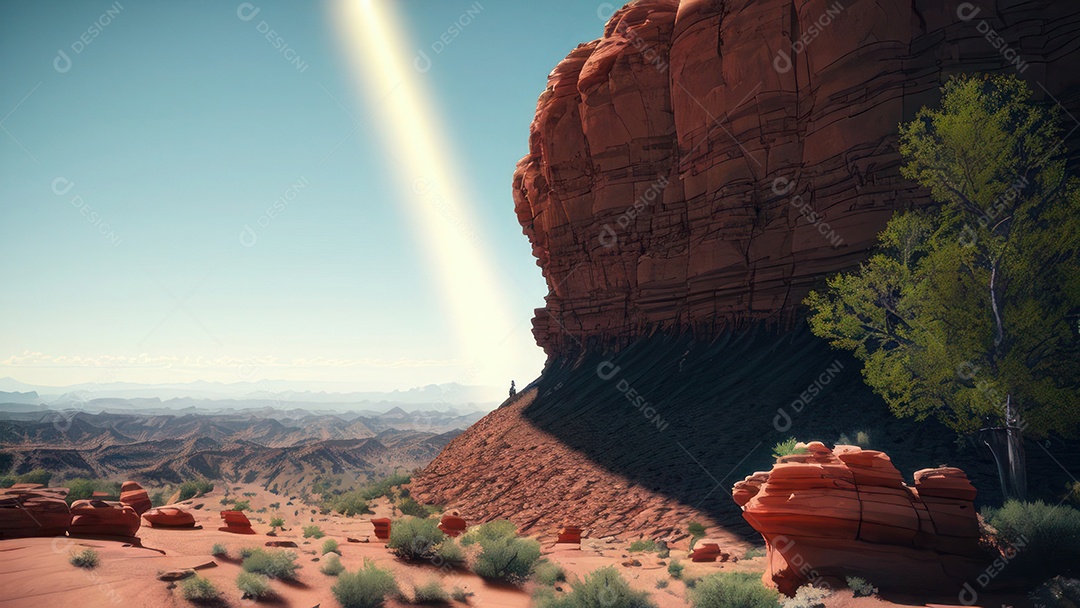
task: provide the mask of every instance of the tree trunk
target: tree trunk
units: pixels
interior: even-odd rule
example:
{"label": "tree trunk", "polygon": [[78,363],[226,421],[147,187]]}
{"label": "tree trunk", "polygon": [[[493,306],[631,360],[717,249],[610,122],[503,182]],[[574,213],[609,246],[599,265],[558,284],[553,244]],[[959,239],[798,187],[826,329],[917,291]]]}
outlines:
{"label": "tree trunk", "polygon": [[1002,428],[984,429],[983,442],[991,451],[996,463],[1003,497],[1005,501],[1012,499],[1026,502],[1027,492],[1026,461],[1023,443],[1023,430],[1019,422],[1018,416],[1009,396],[1006,401],[1006,425]]}

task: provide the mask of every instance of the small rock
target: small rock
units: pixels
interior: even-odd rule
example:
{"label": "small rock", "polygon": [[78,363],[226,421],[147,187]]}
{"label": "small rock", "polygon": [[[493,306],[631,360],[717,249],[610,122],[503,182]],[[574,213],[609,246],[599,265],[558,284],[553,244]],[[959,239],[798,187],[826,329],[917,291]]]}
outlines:
{"label": "small rock", "polygon": [[636,559],[622,561],[621,565],[625,567],[639,567],[642,565],[640,561]]}
{"label": "small rock", "polygon": [[171,582],[185,579],[195,575],[195,571],[192,569],[184,569],[182,570],[160,571],[157,574],[158,580]]}
{"label": "small rock", "polygon": [[347,537],[346,540],[351,543],[357,543],[362,542],[359,540],[351,537]]}
{"label": "small rock", "polygon": [[271,547],[296,548],[299,546],[293,541],[267,541],[264,546]]}

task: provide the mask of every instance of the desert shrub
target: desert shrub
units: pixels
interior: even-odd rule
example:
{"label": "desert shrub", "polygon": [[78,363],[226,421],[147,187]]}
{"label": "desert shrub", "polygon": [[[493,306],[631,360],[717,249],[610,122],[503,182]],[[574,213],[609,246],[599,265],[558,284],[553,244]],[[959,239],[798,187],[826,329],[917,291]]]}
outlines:
{"label": "desert shrub", "polygon": [[236,501],[227,497],[223,497],[219,501],[221,505],[228,505]]}
{"label": "desert shrub", "polygon": [[782,601],[782,608],[824,608],[825,605],[823,600],[830,595],[830,591],[809,585],[803,585],[797,589],[794,597],[786,598]]}
{"label": "desert shrub", "polygon": [[196,576],[185,579],[180,583],[181,592],[184,598],[192,602],[201,603],[213,601],[218,598],[219,593],[211,581],[204,577],[196,575]]}
{"label": "desert shrub", "polygon": [[685,567],[682,563],[677,560],[672,560],[668,565],[667,570],[669,575],[673,578],[678,579],[682,577],[682,574]]}
{"label": "desert shrub", "polygon": [[631,543],[628,549],[631,552],[654,552],[658,550],[658,546],[656,542],[650,539],[639,539]]}
{"label": "desert shrub", "polygon": [[210,553],[212,556],[219,557],[223,557],[227,556],[227,549],[224,544],[219,543],[215,543],[211,548]]}
{"label": "desert shrub", "polygon": [[303,529],[303,538],[313,538],[317,539],[322,538],[326,535],[319,526],[312,524],[314,525],[304,526]]}
{"label": "desert shrub", "polygon": [[383,605],[387,596],[401,594],[393,575],[390,571],[378,568],[373,561],[365,560],[364,566],[353,573],[344,572],[338,577],[338,581],[331,587],[331,591],[343,608],[375,608]]}
{"label": "desert shrub", "polygon": [[1080,511],[1064,505],[1050,506],[1041,501],[1025,502],[1009,500],[999,509],[988,508],[983,510],[984,519],[997,530],[997,538],[1004,552],[1004,559],[1011,561],[1010,570],[1017,575],[1036,574],[1049,578],[1059,574],[1070,575],[1080,570],[1080,545],[1077,541],[1080,536]]}
{"label": "desert shrub", "polygon": [[239,554],[242,559],[246,559],[255,553],[263,549],[256,547],[244,547],[240,549]]}
{"label": "desert shrub", "polygon": [[464,563],[466,559],[464,551],[460,545],[452,538],[446,537],[440,545],[437,552],[439,557],[445,563],[452,565],[458,565]]}
{"label": "desert shrub", "polygon": [[442,585],[438,579],[434,579],[424,584],[414,586],[414,591],[413,604],[444,604],[449,602],[450,597],[448,593],[443,589]]}
{"label": "desert shrub", "polygon": [[267,597],[273,594],[268,578],[260,574],[249,572],[242,572],[237,575],[236,584],[245,598],[253,598],[257,599]]}
{"label": "desert shrub", "polygon": [[516,526],[508,520],[495,520],[475,527],[469,530],[466,534],[462,536],[461,544],[466,546],[486,540],[516,536],[517,532]]}
{"label": "desert shrub", "polygon": [[420,504],[411,497],[405,497],[397,505],[403,515],[421,518],[425,518],[429,517],[430,513],[427,508]]}
{"label": "desert shrub", "polygon": [[337,554],[331,554],[330,557],[326,558],[321,565],[319,569],[321,573],[331,576],[337,576],[346,569],[343,567]]}
{"label": "desert shrub", "polygon": [[688,525],[688,532],[691,537],[689,548],[693,550],[694,546],[699,539],[704,537],[706,533],[706,527],[702,524],[698,522],[690,522]]}
{"label": "desert shrub", "polygon": [[77,567],[89,569],[96,568],[99,564],[99,558],[97,552],[89,548],[77,553],[73,552],[69,555],[69,563]]}
{"label": "desert shrub", "polygon": [[386,477],[370,483],[358,491],[365,500],[373,500],[380,497],[390,495],[392,488],[409,483],[411,476],[407,474],[401,474],[395,473]]}
{"label": "desert shrub", "polygon": [[766,549],[762,547],[753,547],[746,551],[744,555],[744,559],[748,560],[753,559],[767,555]]}
{"label": "desert shrub", "polygon": [[469,594],[465,592],[462,588],[456,586],[450,591],[450,596],[454,601],[463,602],[467,602],[468,600]]}
{"label": "desert shrub", "polygon": [[12,475],[5,475],[0,478],[0,489],[9,488],[16,483],[16,478]]}
{"label": "desert shrub", "polygon": [[369,506],[367,501],[361,491],[351,491],[331,498],[324,502],[326,507],[343,515],[348,516],[360,515],[373,513]]}
{"label": "desert shrub", "polygon": [[284,580],[296,580],[296,571],[300,566],[296,564],[297,554],[291,551],[278,550],[268,551],[257,548],[242,562],[242,566],[245,571],[265,575],[269,577]]}
{"label": "desert shrub", "polygon": [[186,481],[181,484],[179,490],[179,500],[183,501],[194,497],[203,495],[213,490],[214,485],[209,481],[203,478]]}
{"label": "desert shrub", "polygon": [[793,436],[784,441],[777,443],[773,448],[773,455],[775,458],[779,458],[790,455],[807,453],[807,448],[797,446],[798,442]]}
{"label": "desert shrub", "polygon": [[233,510],[240,511],[250,510],[250,501],[245,500],[239,502],[239,500],[234,502],[233,506]]}
{"label": "desert shrub", "polygon": [[66,482],[68,489],[68,493],[66,499],[69,505],[78,500],[87,499],[91,498],[94,492],[104,492],[113,497],[119,497],[120,494],[121,484],[104,480],[95,480],[84,478],[75,478]]}
{"label": "desert shrub", "polygon": [[269,525],[273,528],[280,528],[284,527],[285,523],[284,519],[280,517],[271,517]]}
{"label": "desert shrub", "polygon": [[537,540],[513,536],[478,541],[481,549],[472,570],[483,578],[514,583],[520,583],[529,577],[534,566],[541,556],[541,545]]}
{"label": "desert shrub", "polygon": [[587,575],[584,579],[571,583],[571,592],[562,598],[553,600],[549,597],[540,597],[536,604],[542,608],[590,608],[594,607],[615,608],[655,608],[656,604],[649,599],[647,592],[633,590],[612,565],[597,570]]}
{"label": "desert shrub", "polygon": [[388,546],[394,554],[403,559],[412,560],[418,560],[429,559],[437,554],[440,544],[445,538],[444,533],[438,529],[438,524],[433,520],[408,517],[393,523]]}
{"label": "desert shrub", "polygon": [[541,585],[552,586],[558,582],[566,580],[566,574],[563,568],[557,564],[546,559],[539,561],[534,568],[533,575],[534,580]]}
{"label": "desert shrub", "polygon": [[43,469],[34,469],[32,471],[15,476],[15,483],[24,484],[39,484],[44,486],[48,486],[54,474]]}
{"label": "desert shrub", "polygon": [[330,538],[325,540],[322,546],[321,553],[324,555],[328,553],[334,552],[338,552],[339,546],[338,542],[334,539]]}
{"label": "desert shrub", "polygon": [[779,604],[779,595],[777,591],[764,587],[758,574],[734,572],[732,573],[718,573],[704,577],[696,583],[690,594],[691,603],[696,608],[777,608]]}
{"label": "desert shrub", "polygon": [[668,587],[669,585],[668,581],[665,579],[657,579],[655,583],[655,587],[658,589],[664,589]]}
{"label": "desert shrub", "polygon": [[863,431],[858,431],[856,434],[855,442],[857,446],[864,447],[868,447],[870,444],[870,438],[868,433]]}
{"label": "desert shrub", "polygon": [[847,587],[853,591],[855,597],[868,597],[877,593],[878,589],[864,579],[857,577],[848,576],[846,580]]}

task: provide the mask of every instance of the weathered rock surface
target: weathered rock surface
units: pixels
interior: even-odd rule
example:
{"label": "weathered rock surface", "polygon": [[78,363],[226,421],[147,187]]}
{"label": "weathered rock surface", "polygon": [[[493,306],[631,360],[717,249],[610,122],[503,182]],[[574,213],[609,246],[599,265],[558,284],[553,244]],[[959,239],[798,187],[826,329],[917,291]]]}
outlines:
{"label": "weathered rock surface", "polygon": [[914,487],[907,486],[885,453],[840,444],[831,450],[820,442],[810,442],[807,453],[781,457],[770,472],[758,472],[735,484],[732,494],[744,517],[766,540],[768,569],[762,578],[790,596],[804,584],[824,581],[835,586],[851,575],[870,580],[881,589],[910,590],[912,581],[918,581],[922,590],[954,592],[984,569],[990,560],[979,544],[980,529],[974,505],[975,490],[961,469],[945,467],[917,471]]}
{"label": "weathered rock surface", "polygon": [[118,502],[112,502],[97,500],[77,500],[71,506],[72,521],[68,532],[72,536],[102,536],[135,537],[141,525],[140,517],[132,507]]}
{"label": "weathered rock surface", "polygon": [[[622,345],[660,329],[708,334],[753,320],[789,325],[806,291],[824,275],[859,264],[896,207],[927,203],[925,194],[900,178],[896,129],[922,106],[936,102],[940,85],[953,73],[983,71],[1022,73],[1040,99],[1058,98],[1074,116],[1080,115],[1080,3],[1050,0],[979,2],[904,0],[845,3],[824,0],[639,0],[613,14],[601,39],[577,47],[552,71],[532,124],[528,155],[519,162],[513,182],[516,213],[551,290],[533,322],[537,341],[549,354],[572,354],[588,344]],[[990,28],[1008,45],[1000,49],[988,40]]]}
{"label": "weathered rock surface", "polygon": [[144,513],[142,517],[154,527],[195,528],[196,522],[193,515],[183,509],[176,507],[170,507],[166,506],[152,509]]}
{"label": "weathered rock surface", "polygon": [[141,516],[152,508],[152,503],[146,491],[137,482],[131,481],[125,481],[121,487],[120,502],[131,507]]}
{"label": "weathered rock surface", "polygon": [[242,511],[231,510],[221,511],[220,516],[226,525],[218,528],[218,530],[237,534],[250,535],[256,534],[252,527],[250,521]]}
{"label": "weathered rock surface", "polygon": [[46,488],[40,485],[26,484],[18,484],[0,491],[0,539],[41,536],[48,537],[65,535],[72,519],[72,515],[64,498],[67,494],[67,488]]}

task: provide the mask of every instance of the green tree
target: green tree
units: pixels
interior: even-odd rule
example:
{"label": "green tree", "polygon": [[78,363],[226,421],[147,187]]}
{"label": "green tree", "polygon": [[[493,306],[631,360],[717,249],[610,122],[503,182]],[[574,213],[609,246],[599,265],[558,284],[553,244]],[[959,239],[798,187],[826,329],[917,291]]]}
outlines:
{"label": "green tree", "polygon": [[912,122],[900,126],[900,150],[906,162],[901,174],[929,189],[936,207],[896,214],[879,238],[880,249],[857,272],[830,277],[827,290],[808,295],[811,330],[836,347],[849,350],[864,363],[863,376],[897,416],[936,417],[961,434],[979,433],[998,459],[1005,496],[1023,498],[1026,493],[1022,435],[1074,434],[1078,426],[1078,312],[1080,308],[1080,186],[1065,171],[1066,154],[1058,108],[1036,105],[1026,84],[1015,77],[953,77],[945,86],[940,109],[923,108]]}

